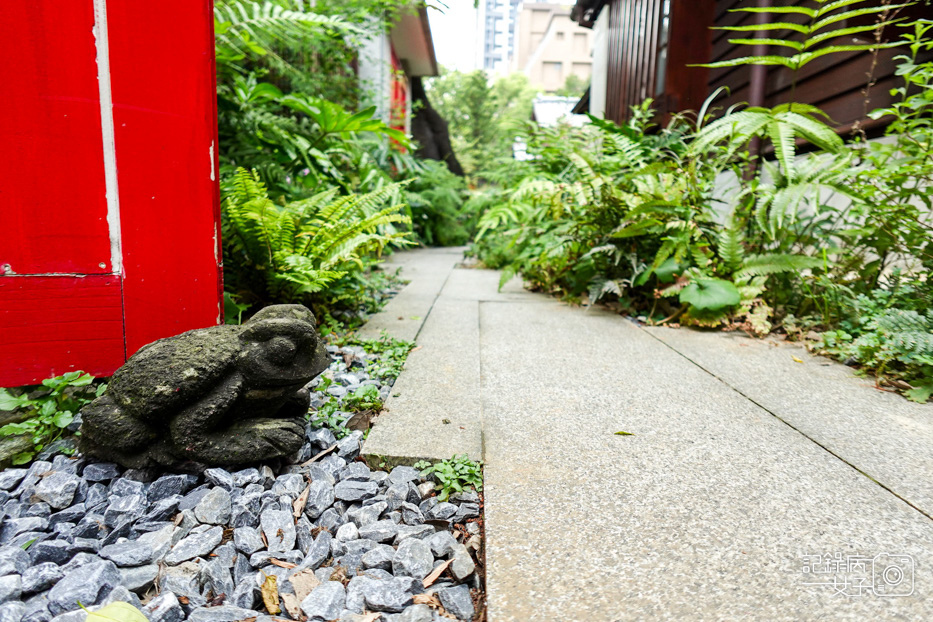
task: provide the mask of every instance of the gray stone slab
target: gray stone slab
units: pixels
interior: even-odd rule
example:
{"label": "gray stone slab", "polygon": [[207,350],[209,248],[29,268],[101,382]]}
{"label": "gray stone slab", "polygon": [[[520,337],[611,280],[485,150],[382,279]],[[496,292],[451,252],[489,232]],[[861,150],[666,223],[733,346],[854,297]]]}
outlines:
{"label": "gray stone slab", "polygon": [[443,298],[437,300],[418,338],[419,347],[409,355],[403,372],[395,384],[386,406],[387,411],[377,417],[362,450],[371,463],[412,464],[420,459],[437,460],[449,458],[456,454],[466,454],[476,461],[482,458],[482,420],[480,390],[478,303],[474,301]]}
{"label": "gray stone slab", "polygon": [[454,269],[448,278],[441,293],[442,297],[460,299],[495,302],[536,302],[556,304],[556,300],[550,297],[537,295],[524,289],[521,278],[514,277],[504,285],[500,292],[499,285],[501,272],[492,270],[480,269]]}
{"label": "gray stone slab", "polygon": [[452,270],[462,259],[464,249],[460,247],[452,248],[425,248],[396,252],[383,263],[384,270],[391,271],[401,268],[400,277],[410,281],[379,313],[373,315],[357,334],[363,339],[378,339],[384,331],[394,338],[410,341],[414,341]]}
{"label": "gray stone slab", "polygon": [[658,327],[645,329],[652,335],[850,463],[933,517],[933,404],[912,403],[898,395],[876,389],[873,380],[858,377],[846,366],[826,358],[812,355],[799,345],[767,340],[752,339],[740,333],[709,332]]}
{"label": "gray stone slab", "polygon": [[[485,438],[485,510],[488,605],[490,622],[593,620],[933,620],[933,521],[626,320],[605,312],[533,303],[481,303],[480,312]],[[902,554],[913,556],[913,594],[905,597],[840,596],[831,587],[806,585],[834,577],[803,572],[809,554],[867,555]],[[635,436],[616,436],[622,429]]]}

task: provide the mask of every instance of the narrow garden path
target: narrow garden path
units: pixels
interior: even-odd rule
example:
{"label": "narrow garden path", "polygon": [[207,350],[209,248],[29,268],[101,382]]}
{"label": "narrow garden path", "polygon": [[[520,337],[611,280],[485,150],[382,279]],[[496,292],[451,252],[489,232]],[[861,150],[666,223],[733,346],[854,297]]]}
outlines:
{"label": "narrow garden path", "polygon": [[809,355],[798,347],[715,333],[641,327],[606,310],[573,308],[548,297],[523,291],[515,279],[499,292],[497,272],[457,268],[460,251],[423,249],[394,255],[392,261],[411,282],[365,329],[418,341],[363,451],[401,462],[465,453],[485,463],[486,575],[490,622],[743,619],[754,620],[933,619],[933,408],[878,391],[843,366]]}

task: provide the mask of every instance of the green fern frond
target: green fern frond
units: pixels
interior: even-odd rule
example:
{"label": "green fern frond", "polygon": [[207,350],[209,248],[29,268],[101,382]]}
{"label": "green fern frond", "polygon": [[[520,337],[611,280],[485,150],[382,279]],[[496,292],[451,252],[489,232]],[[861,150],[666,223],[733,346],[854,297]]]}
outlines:
{"label": "green fern frond", "polygon": [[[821,6],[814,8],[797,6],[771,7],[739,7],[729,12],[758,13],[782,15],[801,15],[807,18],[807,23],[801,24],[785,21],[716,27],[715,30],[743,33],[772,33],[776,31],[792,31],[801,35],[800,40],[796,40],[770,36],[755,38],[737,38],[728,40],[734,45],[749,46],[767,45],[788,48],[796,52],[789,56],[774,54],[748,56],[700,65],[711,68],[722,68],[746,65],[784,66],[795,72],[816,59],[829,54],[857,51],[869,51],[901,45],[899,41],[884,43],[850,44],[838,43],[833,46],[832,41],[842,41],[857,34],[869,32],[895,24],[899,21],[884,19],[893,11],[913,5],[913,1],[896,4],[887,4],[863,6],[869,0],[814,0]],[[871,15],[879,15],[879,23],[830,29],[834,25],[856,18]],[[826,46],[814,51],[816,46]]]}
{"label": "green fern frond", "polygon": [[717,249],[719,257],[730,270],[736,270],[741,266],[745,255],[744,242],[744,234],[741,227],[733,214],[718,236],[718,247]]}
{"label": "green fern frond", "polygon": [[763,276],[788,272],[798,272],[802,270],[816,268],[823,265],[823,259],[803,255],[783,254],[759,254],[747,257],[742,264],[742,267],[734,274],[738,278],[753,276]]}
{"label": "green fern frond", "polygon": [[218,41],[230,46],[234,50],[245,54],[248,50],[261,54],[268,53],[268,43],[277,39],[292,41],[306,37],[308,28],[335,29],[345,32],[358,32],[358,30],[343,19],[338,17],[327,16],[308,11],[299,11],[287,9],[272,1],[228,0],[217,0],[214,5],[215,31]]}

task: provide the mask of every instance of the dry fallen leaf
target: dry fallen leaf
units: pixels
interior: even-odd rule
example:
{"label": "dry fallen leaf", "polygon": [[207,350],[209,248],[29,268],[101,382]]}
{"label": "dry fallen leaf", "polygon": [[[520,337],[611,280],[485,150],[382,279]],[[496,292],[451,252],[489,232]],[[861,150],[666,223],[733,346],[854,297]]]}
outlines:
{"label": "dry fallen leaf", "polygon": [[792,355],[792,359],[796,362],[798,363],[802,363],[805,362],[801,359],[797,357]]}
{"label": "dry fallen leaf", "polygon": [[441,575],[444,571],[453,561],[453,559],[450,559],[435,568],[423,581],[423,587],[426,588],[433,584]]}
{"label": "dry fallen leaf", "polygon": [[260,535],[266,549],[268,549],[268,541],[266,536],[264,532],[260,530]]}
{"label": "dry fallen leaf", "polygon": [[381,618],[381,613],[375,612],[363,615],[361,618],[357,618],[358,622],[376,622]]}
{"label": "dry fallen leaf", "polygon": [[313,570],[307,569],[294,574],[289,579],[295,591],[295,594],[299,602],[301,601],[317,587],[322,583],[315,575]]}
{"label": "dry fallen leaf", "polygon": [[417,594],[413,596],[413,600],[414,604],[424,604],[436,608],[441,606],[439,600],[434,595],[424,594]]}
{"label": "dry fallen leaf", "polygon": [[293,514],[296,519],[300,518],[302,514],[308,499],[310,491],[310,486],[309,484],[294,502],[293,505]]}
{"label": "dry fallen leaf", "polygon": [[328,448],[320,452],[309,460],[299,466],[308,466],[325,456],[336,449],[337,445],[336,443]]}
{"label": "dry fallen leaf", "polygon": [[280,595],[286,611],[293,619],[298,620],[302,613],[300,607],[300,599],[294,594],[283,593]]}
{"label": "dry fallen leaf", "polygon": [[296,567],[296,564],[280,560],[274,558],[270,558],[268,563],[282,568],[291,569]]}
{"label": "dry fallen leaf", "polygon": [[261,587],[261,593],[264,604],[269,614],[275,615],[281,612],[279,604],[279,596],[277,586],[277,577],[274,575],[266,575],[263,583]]}

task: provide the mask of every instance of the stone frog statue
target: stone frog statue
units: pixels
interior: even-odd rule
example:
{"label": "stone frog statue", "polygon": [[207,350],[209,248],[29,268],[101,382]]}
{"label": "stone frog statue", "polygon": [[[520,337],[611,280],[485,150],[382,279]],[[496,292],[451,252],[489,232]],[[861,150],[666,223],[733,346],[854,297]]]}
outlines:
{"label": "stone frog statue", "polygon": [[266,307],[241,326],[227,325],[195,330],[153,342],[139,350],[113,376],[106,393],[81,410],[83,420],[79,447],[84,453],[135,468],[158,465],[172,466],[191,461],[207,465],[233,465],[266,460],[296,453],[302,445],[310,396],[306,385],[328,367],[330,360],[316,330],[315,317],[302,305],[277,305]]}

